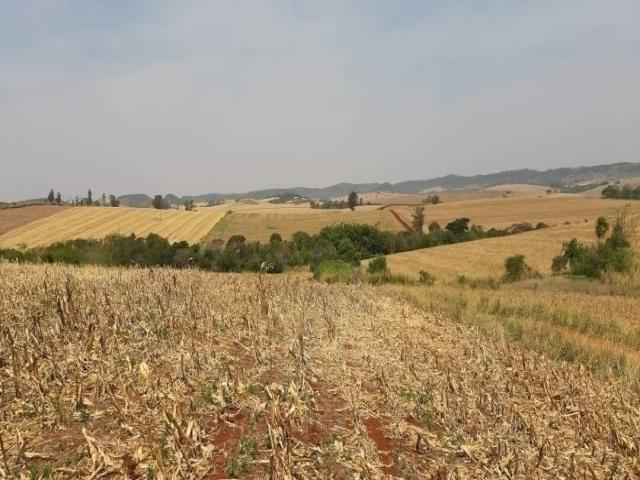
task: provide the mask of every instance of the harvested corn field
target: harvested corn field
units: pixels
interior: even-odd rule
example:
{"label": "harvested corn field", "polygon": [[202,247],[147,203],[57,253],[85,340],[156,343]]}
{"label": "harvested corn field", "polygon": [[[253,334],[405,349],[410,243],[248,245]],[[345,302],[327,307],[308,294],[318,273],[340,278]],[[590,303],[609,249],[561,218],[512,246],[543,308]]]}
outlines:
{"label": "harvested corn field", "polygon": [[638,476],[639,397],[618,382],[596,379],[578,365],[551,361],[437,314],[419,309],[388,290],[362,286],[328,286],[285,277],[249,275],[218,275],[192,271],[84,268],[0,263],[0,393],[1,478],[480,478],[634,478]]}
{"label": "harvested corn field", "polygon": [[227,208],[223,205],[203,208],[192,211],[178,210],[165,210],[119,207],[115,208],[91,207],[79,207],[69,208],[55,215],[39,219],[0,235],[0,248],[10,248],[23,246],[34,247],[77,238],[102,238],[110,234],[118,234],[127,235],[133,233],[139,236],[145,236],[150,233],[155,233],[174,241],[186,240],[193,244],[199,242],[225,214]]}

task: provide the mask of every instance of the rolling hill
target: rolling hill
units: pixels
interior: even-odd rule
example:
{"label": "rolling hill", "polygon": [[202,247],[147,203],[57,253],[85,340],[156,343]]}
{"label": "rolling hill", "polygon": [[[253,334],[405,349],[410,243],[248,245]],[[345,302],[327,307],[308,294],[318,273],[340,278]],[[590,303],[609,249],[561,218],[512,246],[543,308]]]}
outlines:
{"label": "rolling hill", "polygon": [[[313,199],[326,199],[346,196],[351,190],[361,193],[384,192],[406,194],[415,194],[431,189],[438,188],[449,190],[472,188],[485,188],[505,184],[523,184],[545,186],[551,186],[557,188],[566,187],[582,183],[610,181],[640,176],[640,163],[616,163],[612,164],[571,168],[559,168],[540,171],[533,169],[522,169],[470,176],[453,175],[423,180],[412,180],[395,183],[340,183],[322,188],[297,187],[256,190],[244,193],[213,193],[178,197],[171,195],[171,199],[180,203],[188,199],[205,202],[226,199],[248,198],[259,199],[277,197],[286,194],[292,194]],[[134,206],[150,206],[152,197],[144,194],[132,194],[119,197],[123,205]]]}

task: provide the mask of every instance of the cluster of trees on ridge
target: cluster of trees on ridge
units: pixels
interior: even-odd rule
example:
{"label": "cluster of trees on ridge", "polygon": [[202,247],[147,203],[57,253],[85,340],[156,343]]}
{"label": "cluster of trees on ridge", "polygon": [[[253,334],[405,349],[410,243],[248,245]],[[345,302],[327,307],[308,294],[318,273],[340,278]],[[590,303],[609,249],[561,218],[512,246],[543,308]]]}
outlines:
{"label": "cluster of trees on ridge", "polygon": [[[190,244],[186,241],[171,243],[166,239],[154,234],[145,237],[112,235],[100,240],[77,239],[22,251],[13,249],[0,250],[0,258],[21,261],[80,264],[158,266],[186,267],[191,266],[208,270],[225,272],[262,271],[277,273],[289,268],[308,265],[313,270],[324,260],[341,260],[357,266],[365,258],[446,244],[469,241],[483,238],[509,235],[535,229],[530,224],[524,223],[500,230],[493,228],[487,231],[477,225],[470,225],[469,218],[459,218],[449,223],[443,228],[436,222],[432,222],[427,233],[421,231],[395,233],[381,230],[368,224],[343,224],[327,226],[314,236],[304,232],[296,232],[290,240],[285,240],[277,233],[272,234],[269,243],[251,242],[241,235],[232,236],[226,243],[220,240],[214,241],[208,245]],[[545,224],[539,224],[536,228],[543,228]]]}
{"label": "cluster of trees on ridge", "polygon": [[357,192],[351,191],[348,195],[346,200],[325,200],[320,202],[310,201],[310,207],[316,209],[344,209],[348,208],[353,211],[357,205],[363,205],[363,199],[359,196]]}
{"label": "cluster of trees on ridge", "polygon": [[640,186],[633,187],[629,185],[625,185],[621,187],[617,185],[609,185],[602,190],[601,194],[603,198],[616,199],[621,199],[640,200]]}
{"label": "cluster of trees on ridge", "polygon": [[93,199],[92,190],[88,189],[87,197],[81,199],[77,196],[74,200],[67,202],[63,202],[62,197],[60,192],[54,193],[54,189],[51,189],[46,198],[47,202],[52,205],[62,205],[63,203],[84,206],[104,206],[117,207],[120,205],[120,201],[112,193],[108,198],[104,192],[100,199]]}

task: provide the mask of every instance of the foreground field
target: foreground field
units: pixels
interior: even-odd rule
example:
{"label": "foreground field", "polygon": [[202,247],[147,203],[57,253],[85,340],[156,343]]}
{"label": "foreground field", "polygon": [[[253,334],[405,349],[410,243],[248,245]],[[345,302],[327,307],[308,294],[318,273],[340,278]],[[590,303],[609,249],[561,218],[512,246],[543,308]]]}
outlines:
{"label": "foreground field", "polygon": [[0,436],[2,451],[0,478],[231,478],[391,478],[634,478],[639,475],[638,452],[639,399],[624,383],[595,379],[578,365],[552,361],[435,313],[415,307],[398,293],[361,286],[326,286],[283,277],[244,275],[215,275],[189,271],[47,267],[0,264],[0,311],[2,348],[0,352]]}
{"label": "foreground field", "polygon": [[632,388],[640,391],[640,327],[637,321],[637,312],[640,307],[640,287],[636,278],[624,284],[560,278],[537,279],[497,288],[470,287],[452,284],[437,284],[433,287],[405,286],[393,286],[388,288],[429,311],[437,311],[496,336],[503,336],[516,343],[554,358],[580,363],[590,370],[604,376],[615,376]]}
{"label": "foreground field", "polygon": [[155,233],[174,241],[184,240],[194,243],[199,242],[224,215],[226,211],[225,205],[214,207],[201,208],[195,211],[175,210],[161,210],[123,207],[115,208],[91,207],[79,207],[69,208],[55,215],[37,219],[20,227],[15,228],[0,236],[0,248],[8,248],[21,246],[32,247],[78,238],[101,238],[107,235],[117,233],[124,235],[134,233],[139,236]]}

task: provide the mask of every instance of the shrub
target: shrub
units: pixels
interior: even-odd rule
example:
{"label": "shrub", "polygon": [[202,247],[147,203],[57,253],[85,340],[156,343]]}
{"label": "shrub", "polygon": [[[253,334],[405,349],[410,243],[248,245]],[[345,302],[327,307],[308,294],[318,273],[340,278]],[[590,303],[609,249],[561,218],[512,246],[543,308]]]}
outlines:
{"label": "shrub", "polygon": [[318,264],[314,271],[314,278],[320,281],[330,283],[350,283],[358,280],[358,273],[356,268],[349,263],[339,260],[325,260]]}
{"label": "shrub", "polygon": [[434,284],[435,282],[435,277],[427,271],[421,270],[420,269],[419,276],[419,283],[424,285],[428,285],[430,286]]}
{"label": "shrub", "polygon": [[600,215],[596,221],[595,231],[596,235],[599,240],[602,240],[608,231],[609,229],[609,224],[605,217],[601,216]]}
{"label": "shrub", "polygon": [[370,274],[380,273],[384,272],[388,272],[387,262],[385,256],[377,256],[372,259],[369,263],[366,271]]}
{"label": "shrub", "polygon": [[515,282],[535,275],[534,270],[526,264],[524,255],[520,254],[517,254],[509,257],[505,260],[505,271],[504,280],[508,282]]}
{"label": "shrub", "polygon": [[579,242],[575,238],[563,245],[562,253],[554,258],[552,262],[552,269],[555,274],[562,273],[568,269],[571,274],[584,276],[592,278],[600,278],[604,272],[612,271],[623,273],[630,271],[633,261],[633,256],[630,246],[630,240],[632,236],[632,228],[627,219],[626,215],[622,214],[617,217],[609,236],[606,240],[602,241],[609,228],[607,220],[601,217],[596,221],[595,233],[599,240],[596,245],[586,245]]}

